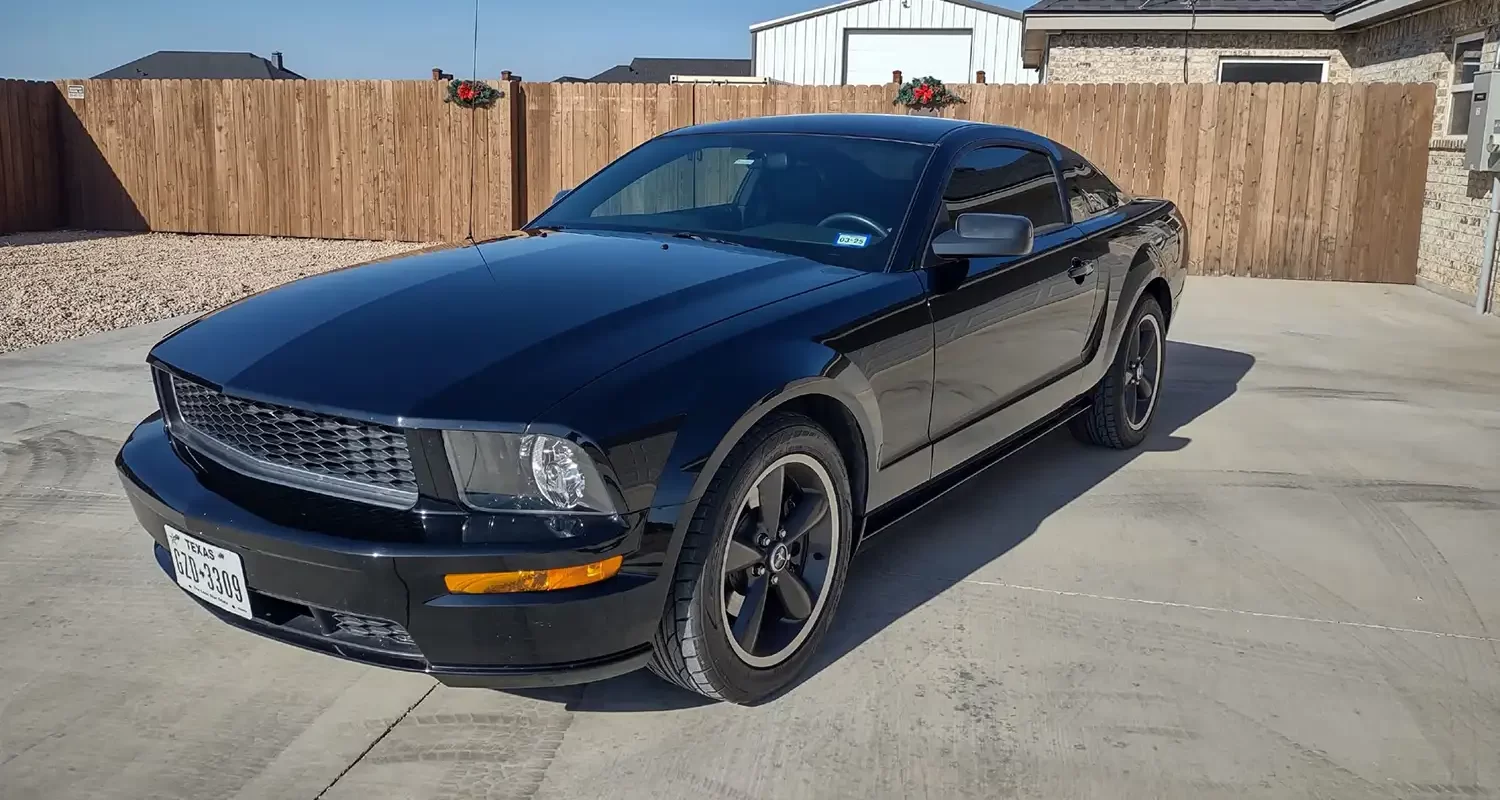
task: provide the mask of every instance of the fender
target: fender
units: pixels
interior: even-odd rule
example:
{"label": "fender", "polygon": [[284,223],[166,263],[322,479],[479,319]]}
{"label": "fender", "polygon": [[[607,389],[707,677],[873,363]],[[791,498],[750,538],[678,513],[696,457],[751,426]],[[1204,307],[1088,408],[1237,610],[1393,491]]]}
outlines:
{"label": "fender", "polygon": [[[667,566],[675,564],[701,499],[726,458],[756,424],[779,409],[802,398],[818,396],[836,401],[852,418],[863,445],[866,482],[875,471],[880,451],[880,418],[868,380],[850,360],[817,345],[806,343],[809,349],[784,362],[783,375],[762,375],[754,380],[740,380],[713,388],[713,412],[689,414],[680,431],[657,488],[656,500],[648,514],[648,522],[670,533],[663,544],[663,569],[659,576],[665,586],[675,571]],[[818,349],[831,356],[813,374],[796,374],[793,364],[804,364]],[[729,397],[741,398],[737,405]]]}
{"label": "fender", "polygon": [[1109,235],[1133,255],[1122,270],[1112,271],[1105,279],[1109,281],[1106,311],[1100,335],[1102,339],[1092,358],[1081,371],[1081,389],[1086,392],[1099,381],[1116,358],[1130,318],[1141,298],[1153,281],[1160,278],[1168,282],[1169,287],[1181,285],[1181,276],[1172,273],[1181,271],[1180,267],[1170,270],[1161,261],[1163,252],[1177,252],[1176,239],[1180,233],[1165,221],[1172,219],[1173,206],[1165,201],[1153,201],[1157,205],[1121,225],[1121,229]]}
{"label": "fender", "polygon": [[[863,445],[865,476],[873,474],[880,453],[881,421],[868,380],[848,358],[836,355],[819,374],[787,379],[757,394],[730,424],[724,425],[726,417],[719,414],[694,417],[679,435],[679,451],[673,454],[670,462],[677,464],[683,476],[694,475],[684,502],[696,504],[728,454],[754,425],[776,410],[800,398],[815,396],[827,397],[839,403],[852,418]],[[749,394],[756,391],[749,386],[745,386]]]}
{"label": "fender", "polygon": [[[745,348],[750,339],[732,338],[698,352],[690,360],[673,362],[667,353],[660,356],[667,362],[649,373],[676,376],[679,388],[690,390],[665,404],[645,403],[654,410],[685,409],[671,415],[668,422],[641,427],[623,438],[600,436],[600,447],[607,455],[610,468],[619,476],[631,475],[649,485],[625,486],[625,497],[650,498],[638,559],[651,565],[664,592],[699,502],[723,461],[754,425],[785,404],[811,396],[829,398],[849,414],[864,446],[866,475],[872,474],[879,449],[880,418],[873,390],[861,370],[847,358],[818,342],[776,339]],[[699,376],[692,385],[683,385],[682,375]],[[644,377],[633,368],[633,382]],[[723,369],[723,364],[736,364],[736,369]],[[601,387],[604,397],[611,390]]]}

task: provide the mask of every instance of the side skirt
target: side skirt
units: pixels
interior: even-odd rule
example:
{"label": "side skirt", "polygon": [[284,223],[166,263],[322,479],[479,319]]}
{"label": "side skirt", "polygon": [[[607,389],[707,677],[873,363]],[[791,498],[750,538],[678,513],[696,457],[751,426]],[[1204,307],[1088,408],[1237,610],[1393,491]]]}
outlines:
{"label": "side skirt", "polygon": [[877,534],[1038,440],[1088,409],[1089,403],[1087,399],[1080,397],[1058,411],[917,488],[912,490],[867,515],[859,543],[862,547]]}

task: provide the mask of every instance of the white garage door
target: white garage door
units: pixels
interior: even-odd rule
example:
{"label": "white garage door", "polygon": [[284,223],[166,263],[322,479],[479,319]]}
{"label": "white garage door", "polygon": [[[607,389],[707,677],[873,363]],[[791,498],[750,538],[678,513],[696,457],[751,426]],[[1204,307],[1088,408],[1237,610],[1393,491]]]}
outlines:
{"label": "white garage door", "polygon": [[930,76],[947,83],[963,83],[971,81],[971,31],[888,30],[884,31],[851,31],[847,33],[845,59],[845,84],[889,84],[893,70],[901,70],[906,80]]}

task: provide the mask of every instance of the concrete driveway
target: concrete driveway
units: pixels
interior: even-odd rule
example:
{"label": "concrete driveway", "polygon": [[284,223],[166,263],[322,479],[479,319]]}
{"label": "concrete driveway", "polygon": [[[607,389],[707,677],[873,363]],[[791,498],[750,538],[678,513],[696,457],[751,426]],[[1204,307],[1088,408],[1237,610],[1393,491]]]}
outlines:
{"label": "concrete driveway", "polygon": [[368,669],[261,640],[214,622],[160,575],[117,484],[110,459],[132,424],[153,409],[142,355],[170,322],[0,356],[0,797],[23,798],[461,798],[1306,797],[1477,797],[1500,795],[1500,326],[1416,288],[1193,278],[1173,334],[1163,413],[1146,447],[1129,455],[1091,449],[1055,434],[887,532],[860,558],[816,672],[782,699],[754,709],[704,704],[641,673],[594,686],[524,694],[446,689],[418,676]]}

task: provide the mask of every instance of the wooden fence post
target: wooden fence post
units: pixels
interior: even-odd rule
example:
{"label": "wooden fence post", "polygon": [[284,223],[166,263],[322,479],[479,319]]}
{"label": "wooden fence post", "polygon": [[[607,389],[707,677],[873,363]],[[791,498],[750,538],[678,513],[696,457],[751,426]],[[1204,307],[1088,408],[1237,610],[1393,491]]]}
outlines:
{"label": "wooden fence post", "polygon": [[519,229],[528,221],[527,194],[527,164],[525,102],[523,84],[517,79],[506,80],[503,102],[507,105],[505,112],[508,122],[509,151],[506,156],[510,190],[509,204],[510,210],[510,226],[512,230]]}

